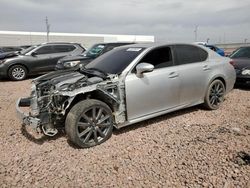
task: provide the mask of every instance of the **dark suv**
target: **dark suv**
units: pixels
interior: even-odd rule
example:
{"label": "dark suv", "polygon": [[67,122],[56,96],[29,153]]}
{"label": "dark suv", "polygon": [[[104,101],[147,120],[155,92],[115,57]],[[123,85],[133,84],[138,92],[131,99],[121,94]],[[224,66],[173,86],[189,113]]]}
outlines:
{"label": "dark suv", "polygon": [[79,68],[80,65],[85,65],[94,59],[103,54],[113,49],[113,48],[125,45],[135,44],[134,43],[122,42],[118,43],[99,43],[94,45],[87,51],[77,56],[67,56],[59,60],[56,66],[56,70],[62,70],[75,68],[75,69]]}
{"label": "dark suv", "polygon": [[74,43],[44,43],[36,46],[32,46],[24,50],[15,56],[14,57],[6,58],[0,61],[0,76],[9,78],[13,80],[21,80],[25,79],[29,75],[37,75],[49,72],[54,71],[56,63],[59,59],[68,55],[77,55],[82,54],[85,50],[80,44]]}

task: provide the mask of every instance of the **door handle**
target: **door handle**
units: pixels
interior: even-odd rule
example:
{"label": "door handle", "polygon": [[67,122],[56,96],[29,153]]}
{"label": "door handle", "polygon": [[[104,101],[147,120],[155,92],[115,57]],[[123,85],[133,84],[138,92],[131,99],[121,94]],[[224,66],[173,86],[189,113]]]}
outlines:
{"label": "door handle", "polygon": [[174,78],[179,76],[180,75],[175,72],[172,72],[169,74],[169,78]]}
{"label": "door handle", "polygon": [[206,65],[204,65],[203,68],[204,71],[211,70],[210,66]]}

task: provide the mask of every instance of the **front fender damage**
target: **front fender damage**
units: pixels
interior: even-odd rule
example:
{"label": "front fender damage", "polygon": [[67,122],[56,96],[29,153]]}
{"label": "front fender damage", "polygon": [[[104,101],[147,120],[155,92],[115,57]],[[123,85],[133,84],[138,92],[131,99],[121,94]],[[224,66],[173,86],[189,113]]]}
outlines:
{"label": "front fender damage", "polygon": [[126,121],[126,115],[125,110],[126,112],[125,101],[125,89],[124,85],[119,83],[120,82],[114,82],[110,83],[104,83],[98,84],[84,88],[78,89],[71,91],[62,92],[58,93],[59,95],[68,97],[68,99],[64,101],[63,106],[62,104],[62,109],[60,110],[62,115],[65,115],[68,110],[72,107],[72,102],[80,95],[85,95],[86,99],[91,98],[99,99],[109,104],[113,112],[115,123],[115,125],[122,123]]}
{"label": "front fender damage", "polygon": [[[67,114],[74,105],[81,100],[91,99],[95,99],[100,100],[108,104],[113,111],[114,121],[114,126],[115,126],[126,121],[125,90],[124,83],[119,80],[118,76],[115,75],[104,81],[99,81],[98,83],[90,84],[80,83],[75,82],[74,84],[66,85],[69,87],[61,87],[61,89],[57,86],[52,84],[48,84],[42,83],[39,88],[38,84],[32,86],[32,90],[30,100],[30,112],[28,116],[22,119],[23,123],[27,125],[31,125],[34,129],[43,131],[44,135],[53,136],[57,133],[59,128],[64,128],[64,124]],[[36,125],[32,122],[27,122],[27,120],[32,120],[34,119],[39,120]],[[94,78],[91,80],[99,80]],[[20,110],[17,111],[20,113]]]}

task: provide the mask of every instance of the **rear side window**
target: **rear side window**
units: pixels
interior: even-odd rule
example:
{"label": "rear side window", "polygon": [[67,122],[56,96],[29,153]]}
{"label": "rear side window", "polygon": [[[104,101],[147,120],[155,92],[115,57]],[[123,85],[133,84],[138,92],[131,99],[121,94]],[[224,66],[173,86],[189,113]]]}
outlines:
{"label": "rear side window", "polygon": [[175,53],[176,64],[178,65],[194,63],[199,62],[205,61],[207,59],[208,55],[208,53],[204,50],[198,47],[190,45],[176,45],[174,49]]}
{"label": "rear side window", "polygon": [[75,48],[75,46],[71,45],[57,45],[53,46],[54,48],[54,53],[60,53],[73,51]]}

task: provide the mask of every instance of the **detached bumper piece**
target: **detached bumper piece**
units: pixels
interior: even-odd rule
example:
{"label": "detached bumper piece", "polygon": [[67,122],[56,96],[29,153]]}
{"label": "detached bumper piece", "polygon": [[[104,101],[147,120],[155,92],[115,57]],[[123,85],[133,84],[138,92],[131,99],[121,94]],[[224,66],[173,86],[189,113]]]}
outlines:
{"label": "detached bumper piece", "polygon": [[[31,102],[32,104],[31,98],[19,98],[16,103],[16,110],[18,118],[21,120],[22,124],[28,126],[32,127],[35,131],[39,132],[42,130],[45,135],[49,136],[53,136],[57,134],[58,132],[58,130],[51,124],[49,122],[48,115],[47,118],[44,118],[43,119],[43,120],[36,117],[31,116],[31,114],[30,113],[26,113],[21,110],[21,107],[28,107],[32,106]],[[45,119],[46,119],[46,121],[44,120]]]}
{"label": "detached bumper piece", "polygon": [[20,107],[29,107],[31,103],[30,98],[19,98],[16,103],[16,109],[17,117],[21,120],[22,124],[30,126],[34,129],[37,130],[37,129],[40,125],[41,123],[40,119],[39,119],[35,117],[29,116],[31,115],[27,113],[22,111]]}

